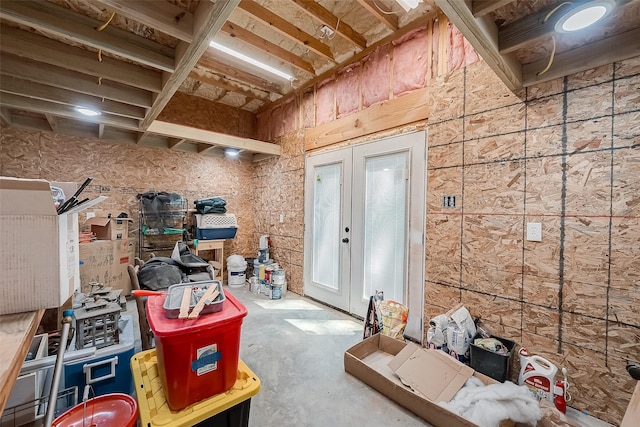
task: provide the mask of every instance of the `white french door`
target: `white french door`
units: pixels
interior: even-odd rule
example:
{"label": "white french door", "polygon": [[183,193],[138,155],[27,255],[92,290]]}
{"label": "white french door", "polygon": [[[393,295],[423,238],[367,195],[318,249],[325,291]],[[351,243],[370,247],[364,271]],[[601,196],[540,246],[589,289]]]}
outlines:
{"label": "white french door", "polygon": [[425,192],[426,185],[425,164],[425,132],[417,132],[388,138],[374,142],[309,156],[306,161],[305,176],[305,258],[304,291],[307,295],[359,316],[365,316],[370,295],[377,291],[384,291],[385,298],[401,302],[409,307],[409,318],[405,334],[418,340],[422,339],[424,264]]}

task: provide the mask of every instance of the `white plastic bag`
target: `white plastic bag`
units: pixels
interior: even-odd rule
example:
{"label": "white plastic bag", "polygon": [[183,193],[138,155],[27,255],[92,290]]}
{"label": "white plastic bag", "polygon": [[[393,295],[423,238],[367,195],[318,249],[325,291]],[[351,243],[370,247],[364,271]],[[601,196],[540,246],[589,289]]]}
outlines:
{"label": "white plastic bag", "polygon": [[447,340],[447,345],[450,355],[463,362],[468,362],[469,358],[469,348],[472,340],[476,333],[476,328],[472,318],[468,310],[463,306],[458,308],[449,315],[450,319],[446,332]]}
{"label": "white plastic bag", "polygon": [[446,336],[448,323],[449,323],[449,317],[443,314],[436,316],[429,321],[429,328],[427,332],[427,343],[426,347],[434,349],[442,349],[443,345],[446,345],[447,340]]}

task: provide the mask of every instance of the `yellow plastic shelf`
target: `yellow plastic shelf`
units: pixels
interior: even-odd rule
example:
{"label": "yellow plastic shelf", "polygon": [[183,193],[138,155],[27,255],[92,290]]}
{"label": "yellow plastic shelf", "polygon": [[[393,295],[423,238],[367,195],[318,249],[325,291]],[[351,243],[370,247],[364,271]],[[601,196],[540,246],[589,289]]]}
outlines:
{"label": "yellow plastic shelf", "polygon": [[166,401],[158,370],[156,348],[138,353],[131,358],[131,366],[140,414],[140,425],[144,427],[162,426],[181,427],[189,427],[207,419],[251,398],[259,392],[261,385],[259,378],[251,371],[243,361],[239,359],[237,379],[233,387],[227,391],[195,403],[179,411],[171,411]]}

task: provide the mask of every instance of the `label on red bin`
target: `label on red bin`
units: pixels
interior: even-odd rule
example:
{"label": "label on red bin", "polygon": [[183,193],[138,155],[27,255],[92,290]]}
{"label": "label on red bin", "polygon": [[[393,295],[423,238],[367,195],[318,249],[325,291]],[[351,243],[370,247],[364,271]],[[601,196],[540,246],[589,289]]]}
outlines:
{"label": "label on red bin", "polygon": [[197,349],[197,359],[194,361],[192,361],[191,372],[196,371],[198,376],[208,373],[217,369],[217,363],[221,358],[221,353],[217,349],[217,344],[213,344]]}

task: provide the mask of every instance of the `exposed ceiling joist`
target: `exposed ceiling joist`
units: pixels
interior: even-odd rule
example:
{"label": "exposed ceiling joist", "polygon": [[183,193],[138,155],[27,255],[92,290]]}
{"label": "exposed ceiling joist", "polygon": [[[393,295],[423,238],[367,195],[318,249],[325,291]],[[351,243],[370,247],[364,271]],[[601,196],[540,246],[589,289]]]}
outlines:
{"label": "exposed ceiling joist", "polygon": [[168,147],[173,150],[177,149],[180,145],[188,141],[187,139],[181,138],[169,138]]}
{"label": "exposed ceiling joist", "polygon": [[548,71],[540,76],[536,75],[548,64],[548,59],[544,59],[523,65],[523,86],[528,86],[593,68],[603,64],[607,64],[635,57],[640,55],[640,29],[635,29],[616,36],[597,41],[588,45],[555,55],[554,61]]}
{"label": "exposed ceiling joist", "polygon": [[513,54],[502,56],[498,50],[498,28],[488,15],[479,18],[475,18],[467,3],[459,0],[435,0],[436,4],[440,7],[450,20],[462,33],[480,55],[509,89],[514,90],[522,88],[522,67]]}
{"label": "exposed ceiling joist", "polygon": [[51,129],[51,131],[56,132],[58,132],[58,126],[57,121],[55,117],[49,114],[45,114],[45,117]]}
{"label": "exposed ceiling joist", "polygon": [[120,116],[141,119],[144,117],[145,109],[138,107],[106,99],[103,101],[99,98],[49,86],[12,77],[6,76],[0,80],[0,90],[4,93],[10,93],[72,106],[81,106]]}
{"label": "exposed ceiling joist", "polygon": [[235,38],[253,46],[269,54],[286,62],[303,71],[315,74],[315,71],[312,65],[293,53],[275,44],[268,41],[241,27],[236,25],[229,21],[227,21],[222,28],[221,31]]}
{"label": "exposed ceiling joist", "polygon": [[278,145],[252,139],[233,136],[211,131],[156,120],[148,127],[148,131],[154,133],[170,137],[179,138],[185,138],[198,143],[236,148],[254,152],[275,155],[281,155],[281,147]]}
{"label": "exposed ceiling joist", "polygon": [[11,115],[11,114],[8,108],[4,107],[3,107],[1,108],[0,109],[0,120],[4,125],[8,125],[8,126],[12,124]]}
{"label": "exposed ceiling joist", "polygon": [[328,10],[313,0],[291,0],[295,3],[309,14],[330,28],[340,36],[363,49],[366,48],[367,43],[366,39],[349,25],[337,17]]}
{"label": "exposed ceiling joist", "polygon": [[239,69],[223,63],[219,61],[207,53],[202,57],[198,63],[201,66],[210,69],[210,70],[232,78],[255,87],[261,90],[282,95],[282,88],[278,85]]}
{"label": "exposed ceiling joist", "polygon": [[99,84],[96,78],[85,74],[42,63],[35,64],[30,61],[22,60],[13,55],[0,54],[0,74],[15,77],[50,86],[95,96],[141,107],[151,107],[151,92],[117,83],[105,80]]}
{"label": "exposed ceiling joist", "polygon": [[212,145],[203,143],[198,143],[197,146],[197,152],[201,154],[211,150],[218,147],[216,145]]}
{"label": "exposed ceiling joist", "polygon": [[120,15],[125,16],[150,27],[158,30],[190,44],[193,40],[192,30],[193,26],[193,14],[169,2],[132,0],[94,0],[108,8],[114,10]]}
{"label": "exposed ceiling joist", "polygon": [[22,110],[37,112],[44,114],[50,114],[54,116],[68,118],[95,123],[103,123],[121,128],[134,130],[138,128],[139,121],[134,119],[127,118],[105,114],[98,116],[83,116],[72,107],[61,104],[40,100],[28,98],[12,94],[2,93],[2,103],[9,107]]}
{"label": "exposed ceiling joist", "polygon": [[171,50],[159,44],[133,34],[127,31],[108,26],[101,31],[95,29],[104,23],[51,3],[43,2],[4,0],[0,4],[0,16],[9,21],[27,26],[79,43],[99,49],[160,70],[170,72],[174,72],[174,62]]}
{"label": "exposed ceiling joist", "polygon": [[472,9],[473,15],[477,18],[481,17],[490,13],[516,0],[473,0],[472,5]]}
{"label": "exposed ceiling joist", "polygon": [[51,132],[50,125],[44,117],[35,117],[29,116],[22,114],[14,114],[12,117],[12,121],[11,126],[33,130],[33,129],[41,131]]}
{"label": "exposed ceiling joist", "polygon": [[[554,27],[556,22],[560,15],[552,16],[548,16],[553,9],[553,6],[551,10],[548,8],[542,11],[525,17],[500,28],[499,33],[499,50],[501,54],[510,53],[524,46],[548,35],[554,34]],[[564,7],[571,5],[568,2]]]}
{"label": "exposed ceiling joist", "polygon": [[327,59],[334,61],[333,54],[328,46],[284,19],[255,2],[247,0],[240,0],[239,7],[243,10],[265,24],[269,26],[291,40]]}
{"label": "exposed ceiling joist", "polygon": [[268,92],[262,90],[251,88],[247,88],[243,85],[238,84],[230,80],[218,75],[202,69],[194,68],[189,74],[190,77],[204,83],[216,86],[228,91],[239,93],[251,99],[257,99],[265,102],[271,100]]}
{"label": "exposed ceiling joist", "polygon": [[358,3],[363,7],[371,14],[393,31],[396,31],[398,28],[398,19],[396,15],[383,4],[378,3],[374,0],[358,0]]}
{"label": "exposed ceiling joist", "polygon": [[64,43],[52,40],[26,31],[22,31],[5,25],[0,25],[0,47],[3,52],[8,53],[33,60],[69,69],[96,77],[96,83],[100,77],[150,91],[159,92],[161,88],[161,73],[156,71],[147,69],[140,66],[104,57],[100,63],[97,53],[92,53],[84,49],[70,46]]}
{"label": "exposed ceiling joist", "polygon": [[98,138],[101,139],[104,137],[105,125],[101,123],[98,126]]}
{"label": "exposed ceiling joist", "polygon": [[189,44],[181,41],[176,48],[176,63],[175,72],[165,78],[162,90],[155,99],[140,127],[145,129],[155,120],[189,74],[208,47],[211,40],[217,33],[236,7],[240,0],[220,0],[215,3],[208,1],[201,2],[194,14],[193,41]]}

